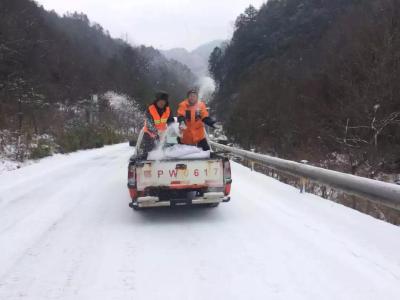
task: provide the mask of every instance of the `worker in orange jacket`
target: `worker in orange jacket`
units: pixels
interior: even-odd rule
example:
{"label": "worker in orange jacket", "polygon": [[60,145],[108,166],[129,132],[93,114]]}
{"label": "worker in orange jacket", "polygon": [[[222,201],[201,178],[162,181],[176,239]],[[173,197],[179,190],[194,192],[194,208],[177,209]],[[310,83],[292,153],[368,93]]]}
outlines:
{"label": "worker in orange jacket", "polygon": [[180,144],[194,145],[201,148],[205,151],[210,150],[205,134],[205,124],[213,128],[219,128],[220,126],[216,124],[216,121],[212,120],[209,116],[205,103],[198,100],[198,92],[195,90],[190,90],[187,94],[187,99],[183,100],[179,105],[177,114],[178,118],[179,126],[182,132],[182,136],[180,139]]}
{"label": "worker in orange jacket", "polygon": [[144,155],[145,155],[154,148],[156,141],[160,140],[160,135],[167,130],[168,125],[174,122],[173,115],[169,106],[169,101],[168,103],[169,96],[167,92],[161,91],[156,94],[156,98],[152,104],[147,108],[145,115],[145,120],[143,129],[144,133],[142,142]]}

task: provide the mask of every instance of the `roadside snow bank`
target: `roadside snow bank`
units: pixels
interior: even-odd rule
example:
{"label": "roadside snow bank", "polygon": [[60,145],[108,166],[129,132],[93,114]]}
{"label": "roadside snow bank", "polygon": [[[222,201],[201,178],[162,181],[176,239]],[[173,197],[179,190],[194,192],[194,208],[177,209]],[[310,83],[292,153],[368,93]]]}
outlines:
{"label": "roadside snow bank", "polygon": [[24,166],[28,165],[32,163],[32,161],[19,162],[5,158],[0,157],[0,174],[1,174],[8,171],[12,171],[20,168]]}

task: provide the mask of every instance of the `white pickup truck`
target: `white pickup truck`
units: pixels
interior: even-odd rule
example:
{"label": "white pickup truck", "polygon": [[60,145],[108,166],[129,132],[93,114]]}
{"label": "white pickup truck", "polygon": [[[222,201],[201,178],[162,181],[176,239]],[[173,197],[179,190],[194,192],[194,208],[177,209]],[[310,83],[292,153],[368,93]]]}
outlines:
{"label": "white pickup truck", "polygon": [[[227,202],[230,200],[231,176],[231,172],[229,159],[222,154],[211,152],[208,158],[165,158],[154,160],[149,160],[143,157],[141,146],[142,137],[143,133],[141,133],[136,144],[135,153],[130,159],[128,170],[128,188],[132,200],[128,206],[136,210],[141,208],[154,207],[184,205],[203,205],[211,207],[216,207],[222,202]],[[173,137],[168,139],[163,148],[174,147],[177,143],[177,139]]]}

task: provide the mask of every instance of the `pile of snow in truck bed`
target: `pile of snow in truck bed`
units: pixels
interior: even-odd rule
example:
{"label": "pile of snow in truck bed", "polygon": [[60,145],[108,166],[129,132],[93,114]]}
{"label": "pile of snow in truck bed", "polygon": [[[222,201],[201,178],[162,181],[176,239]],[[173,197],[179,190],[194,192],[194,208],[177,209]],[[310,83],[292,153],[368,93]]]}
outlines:
{"label": "pile of snow in truck bed", "polygon": [[201,159],[210,157],[210,151],[204,151],[196,146],[186,145],[177,144],[177,145],[162,149],[157,149],[149,152],[147,159],[150,160],[178,159]]}

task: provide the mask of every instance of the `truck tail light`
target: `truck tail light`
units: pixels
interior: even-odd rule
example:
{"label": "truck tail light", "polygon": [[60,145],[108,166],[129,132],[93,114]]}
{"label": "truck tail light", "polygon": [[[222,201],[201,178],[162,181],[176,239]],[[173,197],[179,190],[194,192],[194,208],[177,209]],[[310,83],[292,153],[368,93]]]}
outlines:
{"label": "truck tail light", "polygon": [[132,165],[131,164],[128,168],[128,185],[131,186],[136,186],[136,168]]}
{"label": "truck tail light", "polygon": [[136,169],[134,165],[129,165],[128,170],[128,187],[130,196],[132,200],[138,199],[137,198],[138,196],[138,192],[136,186]]}
{"label": "truck tail light", "polygon": [[224,189],[224,195],[227,196],[230,194],[231,188],[231,183],[227,184],[225,184]]}
{"label": "truck tail light", "polygon": [[225,160],[223,164],[224,164],[224,171],[223,176],[224,174],[224,180],[226,181],[228,178],[230,181],[231,177],[231,169],[229,160]]}
{"label": "truck tail light", "polygon": [[129,193],[132,200],[137,199],[138,195],[137,189],[135,188],[129,188]]}
{"label": "truck tail light", "polygon": [[230,194],[232,180],[231,177],[231,169],[229,160],[225,160],[224,163],[224,169],[223,167],[224,173],[224,193],[226,196]]}

